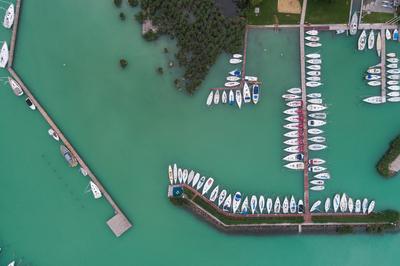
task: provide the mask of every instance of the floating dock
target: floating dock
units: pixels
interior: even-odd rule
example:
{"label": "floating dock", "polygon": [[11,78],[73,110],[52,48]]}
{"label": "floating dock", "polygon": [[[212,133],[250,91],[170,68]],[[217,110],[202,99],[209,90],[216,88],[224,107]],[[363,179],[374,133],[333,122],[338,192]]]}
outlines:
{"label": "floating dock", "polygon": [[382,27],[380,31],[381,33],[381,96],[386,99],[386,68],[386,46],[385,29],[383,28]]}

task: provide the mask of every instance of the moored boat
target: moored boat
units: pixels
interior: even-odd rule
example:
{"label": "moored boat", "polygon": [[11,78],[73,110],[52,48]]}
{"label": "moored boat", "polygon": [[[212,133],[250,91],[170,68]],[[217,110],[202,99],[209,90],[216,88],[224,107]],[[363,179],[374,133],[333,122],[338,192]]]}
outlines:
{"label": "moored boat", "polygon": [[364,101],[364,102],[372,104],[381,104],[385,102],[386,101],[385,97],[379,96],[370,96],[372,97],[368,97],[362,100]]}
{"label": "moored boat", "polygon": [[368,37],[368,49],[373,49],[375,42],[375,38],[373,29],[372,31],[371,29]]}
{"label": "moored boat", "polygon": [[327,146],[322,144],[316,143],[312,144],[307,147],[311,150],[316,151],[322,150],[327,148]]}
{"label": "moored boat", "polygon": [[189,173],[188,177],[187,184],[190,184],[193,180],[195,173],[192,169]]}
{"label": "moored boat", "polygon": [[369,81],[373,80],[377,80],[381,79],[381,76],[379,75],[370,74],[368,73],[365,77],[365,79]]}
{"label": "moored boat", "polygon": [[312,135],[318,135],[323,133],[324,131],[318,128],[309,128],[307,132]]}
{"label": "moored boat", "polygon": [[391,58],[396,57],[396,53],[392,52],[390,53],[385,54],[388,56],[386,57],[393,57]]}
{"label": "moored boat", "polygon": [[2,47],[0,51],[0,68],[5,68],[5,67],[8,62],[9,56],[9,52],[7,43],[4,40]]}
{"label": "moored boat", "polygon": [[282,205],[282,211],[285,215],[286,214],[289,212],[289,201],[287,197],[285,197],[283,202]]}
{"label": "moored boat", "polygon": [[309,76],[305,78],[307,79],[305,80],[310,81],[321,81],[321,77],[319,76]]}
{"label": "moored boat", "polygon": [[8,8],[5,13],[5,15],[3,21],[3,26],[8,29],[10,29],[13,24],[15,15],[14,14],[14,4],[10,4]]}
{"label": "moored boat", "polygon": [[322,61],[321,59],[312,58],[314,59],[309,59],[305,61],[308,63],[314,65],[319,65],[323,62]]}
{"label": "moored boat", "polygon": [[309,159],[309,164],[312,165],[321,165],[325,163],[326,163],[326,161],[322,159],[318,158],[312,158],[314,159]]}
{"label": "moored boat", "polygon": [[288,93],[293,94],[300,94],[302,92],[301,89],[302,88],[291,88],[287,90]]}
{"label": "moored boat", "polygon": [[321,191],[325,189],[325,187],[323,186],[314,186],[310,187],[310,190],[317,191]]}
{"label": "moored boat", "polygon": [[331,200],[328,196],[328,198],[326,198],[324,206],[325,212],[329,212],[331,204]]}
{"label": "moored boat", "polygon": [[236,69],[231,71],[230,70],[229,75],[234,76],[240,77],[241,75],[241,71],[238,69]]}
{"label": "moored boat", "polygon": [[389,102],[400,102],[400,97],[396,96],[398,97],[390,97],[386,100]]}
{"label": "moored boat", "polygon": [[230,211],[232,198],[231,194],[229,194],[228,197],[227,196],[223,204],[223,211],[227,212]]}
{"label": "moored boat", "polygon": [[321,43],[317,42],[306,42],[305,45],[309,47],[316,48],[316,47],[320,47],[323,45]]}
{"label": "moored boat", "polygon": [[400,69],[390,69],[386,71],[388,72],[386,73],[393,74],[400,74]]}
{"label": "moored boat", "polygon": [[350,35],[355,35],[357,33],[358,25],[358,17],[357,12],[354,12],[351,19],[350,25],[350,29],[349,31]]}
{"label": "moored boat", "polygon": [[225,78],[227,79],[225,80],[233,82],[235,81],[238,81],[242,78],[235,76],[229,76]]}
{"label": "moored boat", "polygon": [[381,85],[381,81],[380,81],[372,80],[374,81],[369,81],[367,84],[370,86],[380,86]]}
{"label": "moored boat", "polygon": [[212,104],[214,96],[214,92],[212,91],[211,90],[208,96],[207,99],[206,103],[208,107],[209,106]]}
{"label": "moored boat", "polygon": [[60,139],[58,134],[51,128],[48,130],[48,133],[54,140],[59,141]]}
{"label": "moored boat", "polygon": [[400,96],[400,91],[392,91],[386,94],[391,97],[396,97]]}
{"label": "moored boat", "polygon": [[205,183],[202,191],[202,195],[205,195],[209,190],[212,186],[214,182],[214,179],[210,177],[210,178],[207,179],[206,183]]}
{"label": "moored boat", "polygon": [[241,214],[247,214],[249,213],[248,198],[249,197],[246,197],[243,202],[241,208]]}
{"label": "moored boat", "polygon": [[314,64],[316,65],[309,65],[305,68],[312,70],[321,70],[321,65]]}
{"label": "moored boat", "polygon": [[259,201],[259,210],[261,214],[263,213],[265,206],[265,200],[264,196],[261,195],[259,198],[258,203]]}
{"label": "moored boat", "polygon": [[18,83],[13,79],[10,77],[8,77],[8,81],[13,91],[16,96],[20,96],[24,94],[24,93],[22,89]]}
{"label": "moored boat", "polygon": [[233,105],[235,101],[235,96],[233,91],[231,90],[230,89],[228,99],[229,105]]}
{"label": "moored boat", "polygon": [[291,169],[295,170],[299,170],[304,169],[304,162],[293,162],[286,164],[285,167]]}
{"label": "moored boat", "polygon": [[367,211],[368,209],[368,199],[366,198],[364,198],[362,202],[362,211],[364,215]]}
{"label": "moored boat", "polygon": [[291,138],[293,139],[289,139],[285,141],[284,140],[284,144],[289,145],[299,145],[299,143],[301,143],[298,138]]}
{"label": "moored boat", "polygon": [[311,99],[307,99],[307,102],[311,104],[323,104],[323,100],[320,98],[309,98]]}
{"label": "moored boat", "polygon": [[311,113],[308,115],[310,118],[319,119],[326,119],[327,115],[325,112],[321,112],[317,113]]}
{"label": "moored boat", "polygon": [[301,98],[301,96],[293,94],[283,94],[282,97],[283,98],[287,100],[293,100]]}
{"label": "moored boat", "polygon": [[400,79],[400,75],[398,74],[391,74],[393,75],[388,75],[388,79],[395,80],[399,80]]}
{"label": "moored boat", "polygon": [[70,167],[74,167],[78,164],[76,159],[69,150],[68,148],[63,145],[60,145],[60,149],[61,153],[69,165]]}
{"label": "moored boat", "polygon": [[245,80],[248,81],[253,82],[257,82],[258,81],[258,77],[254,76],[245,76]]}
{"label": "moored boat", "polygon": [[241,202],[241,194],[240,192],[236,192],[234,195],[233,199],[232,208],[233,213],[236,213]]}
{"label": "moored boat", "polygon": [[245,81],[243,89],[243,99],[244,103],[249,103],[251,100],[251,96],[250,89],[247,83]]}
{"label": "moored boat", "polygon": [[322,172],[326,170],[326,168],[322,166],[316,165],[314,166],[312,166],[308,167],[309,172],[316,173]]}
{"label": "moored boat", "polygon": [[238,64],[242,62],[242,60],[237,58],[233,58],[229,60],[229,63],[232,64]]}
{"label": "moored boat", "polygon": [[284,128],[291,130],[297,130],[299,127],[299,123],[290,123],[285,125],[284,124]]}
{"label": "moored boat", "polygon": [[233,54],[232,57],[235,58],[239,59],[243,57],[242,56],[241,54]]}
{"label": "moored boat", "polygon": [[226,104],[228,100],[228,97],[226,91],[224,90],[222,94],[221,100],[223,104]]}
{"label": "moored boat", "polygon": [[306,54],[306,57],[309,58],[313,59],[317,59],[321,57],[320,54],[316,53],[312,53],[310,54]]}
{"label": "moored boat", "polygon": [[178,182],[181,183],[182,183],[183,180],[182,175],[182,169],[180,168],[178,168]]}
{"label": "moored boat", "polygon": [[310,119],[309,121],[308,119],[308,126],[313,127],[318,127],[323,126],[327,123],[325,121],[321,120],[314,119]]}
{"label": "moored boat", "polygon": [[399,59],[397,58],[387,58],[386,61],[390,63],[398,63],[399,61]]}
{"label": "moored boat", "polygon": [[387,87],[389,90],[395,91],[399,91],[400,90],[400,86],[398,85],[391,85]]}
{"label": "moored boat", "polygon": [[369,205],[367,210],[367,214],[368,214],[372,213],[375,207],[375,202],[376,201],[372,200]]}
{"label": "moored boat", "polygon": [[285,137],[292,138],[298,138],[300,136],[299,131],[295,130],[291,131],[290,131],[284,134]]}
{"label": "moored boat", "polygon": [[241,92],[240,90],[236,90],[236,97],[235,95],[236,102],[238,107],[241,108],[242,102],[242,97]]}
{"label": "moored boat", "polygon": [[90,187],[93,195],[95,199],[98,199],[102,197],[102,194],[100,190],[96,184],[94,182],[90,181]]}
{"label": "moored boat", "polygon": [[271,210],[272,212],[273,202],[271,198],[268,198],[266,202],[266,209],[268,214],[270,214]]}
{"label": "moored boat", "polygon": [[197,184],[200,178],[200,173],[196,173],[194,176],[192,184],[192,186],[194,189]]}
{"label": "moored boat", "polygon": [[340,211],[342,212],[346,212],[347,210],[347,205],[348,207],[347,200],[347,195],[344,193],[343,193],[341,198],[340,201]]}
{"label": "moored boat", "polygon": [[234,82],[227,82],[224,84],[226,88],[227,87],[236,87],[240,85],[240,83],[236,81]]}
{"label": "moored boat", "polygon": [[350,213],[352,213],[354,208],[354,203],[352,198],[350,196],[348,199],[348,209]]}
{"label": "moored boat", "polygon": [[173,177],[175,185],[177,182],[177,173],[178,169],[177,171],[177,166],[178,165],[174,164],[173,169]]}
{"label": "moored boat", "polygon": [[340,202],[340,194],[335,194],[333,201],[333,204],[334,212],[337,212],[339,208]]}
{"label": "moored boat", "polygon": [[317,36],[305,36],[305,40],[313,42],[317,42],[321,39]]}
{"label": "moored boat", "polygon": [[219,188],[219,186],[216,186],[212,191],[209,199],[210,199],[211,202],[214,202],[218,196]]}
{"label": "moored boat", "polygon": [[364,50],[366,45],[367,35],[365,30],[363,30],[359,37],[358,42],[358,49],[359,51]]}
{"label": "moored boat", "polygon": [[303,200],[301,199],[299,199],[297,207],[298,213],[300,214],[304,213],[304,207]]}
{"label": "moored boat", "polygon": [[219,102],[220,100],[220,94],[219,90],[216,90],[214,94],[213,102],[216,106]]}
{"label": "moored boat", "polygon": [[274,204],[274,213],[280,213],[281,205],[279,197],[277,197]]}
{"label": "moored boat", "polygon": [[185,168],[182,172],[182,179],[183,183],[186,183],[188,176],[188,170],[186,169]]}
{"label": "moored boat", "polygon": [[318,208],[320,206],[321,202],[322,201],[318,200],[317,201],[313,203],[310,209],[310,212],[315,212]]}
{"label": "moored boat", "polygon": [[297,161],[302,161],[304,159],[304,155],[300,153],[293,153],[295,154],[290,154],[284,157],[283,160],[286,161],[296,162]]}
{"label": "moored boat", "polygon": [[320,76],[321,74],[321,72],[319,71],[308,71],[306,74],[310,76]]}
{"label": "moored boat", "polygon": [[[202,176],[199,180],[197,184],[197,185],[196,189],[199,190],[202,188],[206,180],[206,177],[204,176]],[[178,173],[178,179],[179,177],[179,171]]]}
{"label": "moored boat", "polygon": [[254,214],[257,208],[257,197],[254,195],[253,194],[250,201],[250,205],[252,214]]}
{"label": "moored boat", "polygon": [[317,36],[318,34],[318,30],[309,30],[305,32],[307,33],[305,34],[312,36]]}
{"label": "moored boat", "polygon": [[387,29],[386,28],[385,33],[386,40],[390,40],[391,38],[391,33],[389,29]]}
{"label": "moored boat", "polygon": [[395,29],[393,32],[393,39],[394,41],[398,41],[399,39],[399,34],[398,29]]}
{"label": "moored boat", "polygon": [[369,68],[368,70],[367,68],[367,73],[372,74],[380,74],[381,73],[381,69],[379,68]]}
{"label": "moored boat", "polygon": [[322,180],[326,180],[330,179],[330,174],[326,172],[322,173],[319,173],[314,176],[314,178],[320,179]]}
{"label": "moored boat", "polygon": [[377,36],[376,43],[376,48],[378,56],[379,58],[381,55],[381,49],[382,43],[381,34],[379,31]]}
{"label": "moored boat", "polygon": [[292,146],[285,148],[284,151],[291,153],[299,153],[300,151],[300,150],[299,146]]}
{"label": "moored boat", "polygon": [[293,101],[289,101],[285,104],[289,107],[294,107],[292,108],[297,107],[298,107],[302,106],[302,101],[300,100],[295,100]]}
{"label": "moored boat", "polygon": [[361,202],[358,198],[355,203],[355,213],[360,213],[361,211]]}
{"label": "moored boat", "polygon": [[259,100],[259,96],[260,92],[259,86],[258,84],[254,84],[252,87],[252,100],[254,104],[257,104]]}
{"label": "moored boat", "polygon": [[308,81],[307,83],[306,81],[306,86],[309,87],[318,87],[322,85],[322,83],[320,82],[312,81]]}
{"label": "moored boat", "polygon": [[397,69],[398,68],[398,64],[396,63],[391,63],[387,65],[387,68],[393,69]]}
{"label": "moored boat", "polygon": [[295,115],[300,113],[300,109],[298,108],[291,108],[284,110],[284,112],[282,113],[289,115]]}
{"label": "moored boat", "polygon": [[218,201],[218,207],[223,203],[226,197],[227,193],[228,192],[224,189],[225,190],[222,190],[219,196]]}
{"label": "moored boat", "polygon": [[293,195],[292,194],[289,205],[290,209],[290,213],[292,213],[292,214],[297,212],[297,206],[296,201]]}
{"label": "moored boat", "polygon": [[286,121],[296,123],[300,121],[300,119],[298,115],[295,115],[291,116],[285,118]]}
{"label": "moored boat", "polygon": [[325,182],[323,181],[325,180],[316,179],[315,180],[311,180],[310,183],[310,184],[318,186],[323,186]]}
{"label": "moored boat", "polygon": [[307,104],[307,110],[310,111],[315,112],[319,112],[324,110],[328,108],[327,107],[322,105],[313,104],[309,104],[308,106]]}
{"label": "moored boat", "polygon": [[326,141],[326,138],[322,136],[314,136],[316,137],[312,137],[307,140],[318,143],[322,143]]}
{"label": "moored boat", "polygon": [[322,96],[322,94],[320,93],[311,93],[306,95],[308,96],[306,97],[313,98],[321,98]]}

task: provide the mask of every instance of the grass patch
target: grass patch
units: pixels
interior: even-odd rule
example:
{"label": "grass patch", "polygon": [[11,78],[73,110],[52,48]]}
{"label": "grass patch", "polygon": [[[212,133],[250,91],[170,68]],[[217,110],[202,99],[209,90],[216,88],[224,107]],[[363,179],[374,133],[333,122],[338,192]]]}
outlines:
{"label": "grass patch", "polygon": [[283,24],[299,24],[300,20],[300,14],[285,14],[277,12],[277,0],[264,0],[260,6],[260,13],[257,17],[254,12],[254,8],[249,8],[244,12],[247,19],[247,23],[253,25],[260,25]]}
{"label": "grass patch", "polygon": [[348,23],[350,6],[351,0],[310,0],[307,4],[306,16],[305,21],[307,23],[317,24],[334,23]]}
{"label": "grass patch", "polygon": [[384,23],[393,18],[394,16],[393,14],[389,13],[370,13],[372,14],[367,14],[362,17],[362,22],[365,23]]}
{"label": "grass patch", "polygon": [[394,161],[400,154],[400,136],[397,136],[390,144],[389,148],[383,156],[378,163],[376,167],[378,172],[383,176],[387,178],[395,175],[395,173],[390,171],[389,168],[390,163]]}
{"label": "grass patch", "polygon": [[369,215],[351,216],[313,216],[312,218],[313,222],[320,223],[336,222],[343,223],[396,223],[399,221],[400,217],[400,213],[396,211],[392,210],[388,210],[381,212],[377,213],[373,213]]}

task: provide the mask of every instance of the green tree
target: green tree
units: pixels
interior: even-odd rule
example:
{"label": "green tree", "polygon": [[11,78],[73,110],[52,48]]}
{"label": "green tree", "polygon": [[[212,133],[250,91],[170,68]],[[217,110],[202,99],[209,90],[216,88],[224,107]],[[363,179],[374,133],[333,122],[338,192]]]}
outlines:
{"label": "green tree", "polygon": [[114,0],[114,2],[115,6],[120,7],[122,3],[122,0]]}
{"label": "green tree", "polygon": [[251,6],[256,7],[254,6],[259,6],[263,1],[264,0],[250,0]]}

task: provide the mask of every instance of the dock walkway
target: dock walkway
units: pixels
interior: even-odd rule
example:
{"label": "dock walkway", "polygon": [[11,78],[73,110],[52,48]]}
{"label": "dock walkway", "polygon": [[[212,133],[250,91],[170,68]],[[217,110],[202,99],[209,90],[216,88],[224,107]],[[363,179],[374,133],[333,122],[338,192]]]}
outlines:
{"label": "dock walkway", "polygon": [[91,181],[95,183],[105,198],[114,210],[115,215],[110,219],[106,222],[115,235],[118,237],[128,230],[132,225],[112,198],[97,178],[82,159],[77,152],[45,110],[33,95],[12,67],[14,54],[15,54],[15,46],[17,38],[18,24],[19,16],[20,12],[21,0],[17,0],[16,5],[16,14],[14,22],[10,50],[10,55],[7,69],[12,77],[17,81],[26,95],[32,102],[43,117],[49,125],[58,135],[63,144],[68,148],[71,153],[77,160],[80,166],[87,172],[89,177],[90,177]]}
{"label": "dock walkway", "polygon": [[385,70],[386,62],[386,46],[385,29],[381,28],[381,70],[381,96],[386,99],[386,68]]}

